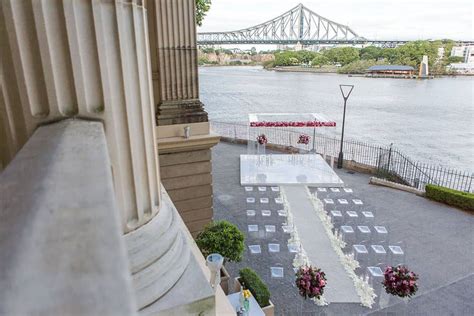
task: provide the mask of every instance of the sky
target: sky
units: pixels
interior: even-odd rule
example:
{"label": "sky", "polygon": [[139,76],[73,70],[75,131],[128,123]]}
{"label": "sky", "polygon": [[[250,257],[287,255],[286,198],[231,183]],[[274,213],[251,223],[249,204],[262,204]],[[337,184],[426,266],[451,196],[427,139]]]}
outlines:
{"label": "sky", "polygon": [[287,11],[300,3],[322,16],[339,23],[348,25],[359,35],[369,39],[390,40],[404,40],[448,38],[458,40],[474,40],[474,0],[335,0],[212,0],[211,8],[198,32],[223,31],[229,31],[249,27],[269,20]]}

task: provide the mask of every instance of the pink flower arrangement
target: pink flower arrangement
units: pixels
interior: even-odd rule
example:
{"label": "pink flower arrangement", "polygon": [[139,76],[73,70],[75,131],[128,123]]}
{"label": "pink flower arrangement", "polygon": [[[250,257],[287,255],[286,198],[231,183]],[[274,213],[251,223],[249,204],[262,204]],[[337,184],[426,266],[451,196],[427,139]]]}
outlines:
{"label": "pink flower arrangement", "polygon": [[318,268],[310,266],[301,266],[296,273],[296,286],[298,287],[300,295],[304,297],[305,299],[310,298],[315,298],[319,299],[323,294],[327,281],[325,277],[325,273]]}
{"label": "pink flower arrangement", "polygon": [[261,145],[268,143],[268,140],[266,136],[264,135],[266,134],[262,134],[258,136],[257,137],[257,142]]}
{"label": "pink flower arrangement", "polygon": [[409,297],[413,296],[417,292],[418,288],[417,284],[418,276],[414,273],[404,266],[395,266],[397,267],[388,266],[384,273],[384,279],[383,284],[387,293],[397,296],[402,297]]}
{"label": "pink flower arrangement", "polygon": [[300,144],[308,145],[309,144],[310,136],[303,134],[302,133],[299,137],[299,138],[297,143]]}
{"label": "pink flower arrangement", "polygon": [[260,122],[250,122],[250,126],[253,127],[334,127],[336,126],[336,122],[331,122],[311,121],[295,121],[297,122],[292,121],[288,122],[287,121],[283,121],[269,122],[264,121]]}

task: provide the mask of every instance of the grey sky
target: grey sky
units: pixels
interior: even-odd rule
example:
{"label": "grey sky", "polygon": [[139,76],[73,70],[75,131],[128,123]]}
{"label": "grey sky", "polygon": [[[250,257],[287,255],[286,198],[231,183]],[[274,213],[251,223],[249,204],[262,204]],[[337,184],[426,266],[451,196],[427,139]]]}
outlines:
{"label": "grey sky", "polygon": [[463,40],[474,40],[474,0],[352,0],[246,0],[212,0],[211,9],[205,19],[202,27],[197,31],[222,31],[239,29],[255,25],[273,18],[295,6],[300,2],[318,14],[337,22],[349,25],[355,32],[364,37],[374,39],[407,40],[437,38],[449,38]]}

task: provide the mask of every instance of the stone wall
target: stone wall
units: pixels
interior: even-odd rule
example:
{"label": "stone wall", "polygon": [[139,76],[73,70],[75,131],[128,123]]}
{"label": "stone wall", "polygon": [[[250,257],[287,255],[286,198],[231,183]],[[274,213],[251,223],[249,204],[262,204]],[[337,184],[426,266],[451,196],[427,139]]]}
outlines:
{"label": "stone wall", "polygon": [[212,176],[211,171],[211,149],[198,150],[174,153],[160,154],[160,167],[163,184],[190,232],[194,237],[207,224],[212,220],[213,214]]}

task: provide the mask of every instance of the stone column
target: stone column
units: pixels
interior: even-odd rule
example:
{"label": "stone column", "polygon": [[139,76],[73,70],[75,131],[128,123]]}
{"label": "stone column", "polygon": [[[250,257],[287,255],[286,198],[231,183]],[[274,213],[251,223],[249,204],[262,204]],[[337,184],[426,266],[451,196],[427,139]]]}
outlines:
{"label": "stone column", "polygon": [[158,212],[160,190],[150,66],[146,11],[140,1],[78,1],[74,0],[58,1],[49,0],[33,1],[0,0],[0,63],[0,121],[0,159],[3,165],[7,164],[39,125],[69,118],[76,118],[104,121],[108,149],[111,159],[116,198],[121,212],[123,232],[132,231],[149,220]]}
{"label": "stone column", "polygon": [[[151,57],[153,76],[153,88],[157,110],[157,130],[162,181],[170,196],[191,233],[195,235],[208,223],[212,220],[213,214],[212,203],[211,147],[219,141],[219,137],[210,133],[207,115],[199,98],[195,12],[195,0],[157,0],[148,2]],[[185,128],[190,132],[186,136]]]}
{"label": "stone column", "polygon": [[167,125],[200,122],[207,122],[207,114],[204,110],[202,104],[199,100],[199,93],[197,69],[197,52],[195,18],[195,0],[153,0],[148,2],[151,56],[154,94],[157,105],[157,122],[158,126]]}
{"label": "stone column", "polygon": [[[214,294],[202,270],[197,267],[199,257],[192,254],[189,234],[168,196],[160,187],[157,148],[147,16],[142,1],[136,0],[21,0],[0,0],[0,160],[5,167],[41,124],[52,124],[65,119],[77,119],[99,121],[104,124],[107,150],[110,157],[115,196],[122,220],[122,225],[138,307],[142,310],[146,308],[157,314],[176,306],[187,310],[194,314],[204,314],[214,308]],[[84,199],[79,188],[76,199]],[[70,168],[80,168],[71,162]]]}

